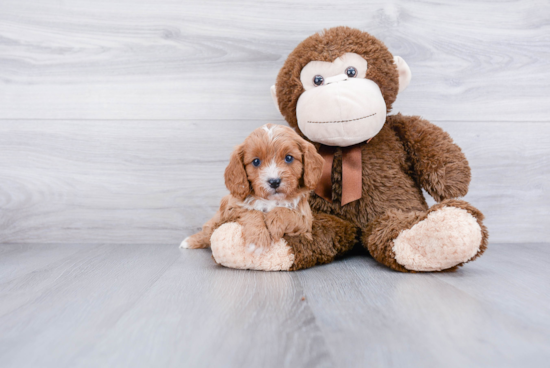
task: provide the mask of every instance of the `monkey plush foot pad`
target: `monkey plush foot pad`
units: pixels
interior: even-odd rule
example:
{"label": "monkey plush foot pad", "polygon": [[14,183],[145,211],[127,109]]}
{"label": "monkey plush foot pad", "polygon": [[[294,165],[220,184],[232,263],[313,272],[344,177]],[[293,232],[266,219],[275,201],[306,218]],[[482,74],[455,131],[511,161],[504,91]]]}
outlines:
{"label": "monkey plush foot pad", "polygon": [[482,231],[475,217],[466,210],[454,207],[444,207],[430,213],[425,219],[415,224],[412,228],[402,231],[394,241],[393,249],[396,261],[407,269],[417,271],[436,271],[450,268],[473,258],[479,250],[482,240]]}
{"label": "monkey plush foot pad", "polygon": [[212,255],[217,263],[229,268],[259,270],[268,271],[288,271],[294,262],[294,254],[284,239],[272,243],[270,247],[265,249],[255,247],[253,244],[244,244],[242,236],[242,225],[235,223],[226,223],[214,231],[211,238],[211,243]]}

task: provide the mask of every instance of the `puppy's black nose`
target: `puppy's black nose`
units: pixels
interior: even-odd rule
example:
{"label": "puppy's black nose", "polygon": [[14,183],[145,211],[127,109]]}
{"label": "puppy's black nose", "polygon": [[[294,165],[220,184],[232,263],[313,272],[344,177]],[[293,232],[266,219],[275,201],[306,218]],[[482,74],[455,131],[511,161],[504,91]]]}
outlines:
{"label": "puppy's black nose", "polygon": [[271,188],[275,189],[279,187],[281,182],[281,179],[279,178],[275,179],[268,179],[268,182]]}

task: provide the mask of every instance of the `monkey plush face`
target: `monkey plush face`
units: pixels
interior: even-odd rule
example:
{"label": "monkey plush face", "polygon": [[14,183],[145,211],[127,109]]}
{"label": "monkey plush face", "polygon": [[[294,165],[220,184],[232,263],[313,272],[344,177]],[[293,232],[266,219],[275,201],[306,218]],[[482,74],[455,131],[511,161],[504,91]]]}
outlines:
{"label": "monkey plush face", "polygon": [[381,42],[367,33],[346,27],[337,27],[312,36],[305,40],[290,54],[277,79],[276,86],[272,87],[272,94],[277,106],[289,124],[301,134],[312,141],[332,146],[349,146],[370,139],[380,131],[384,123],[398,92],[404,89],[410,81],[410,70],[405,62],[399,57],[393,57]]}
{"label": "monkey plush face", "polygon": [[332,62],[314,61],[309,62],[301,71],[300,79],[305,91],[301,95],[297,101],[296,112],[298,126],[305,136],[313,141],[332,146],[349,146],[366,140],[376,135],[383,126],[386,116],[386,104],[379,87],[374,81],[365,78],[368,68],[367,60],[355,53],[346,53]]}

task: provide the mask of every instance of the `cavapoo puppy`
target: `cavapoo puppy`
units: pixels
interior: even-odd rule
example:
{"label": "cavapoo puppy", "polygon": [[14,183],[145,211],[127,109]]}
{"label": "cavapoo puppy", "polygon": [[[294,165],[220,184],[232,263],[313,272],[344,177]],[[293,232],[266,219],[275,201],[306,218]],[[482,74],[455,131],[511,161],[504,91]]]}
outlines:
{"label": "cavapoo puppy", "polygon": [[203,226],[202,231],[187,238],[181,243],[180,248],[205,248],[210,246],[211,237],[215,230],[224,224],[231,223],[239,224],[242,229],[242,239],[248,251],[260,253],[285,235],[312,234],[312,216],[308,201],[310,191],[315,188],[322,172],[323,160],[313,145],[303,139],[289,127],[279,125],[267,124],[252,132],[241,145],[237,146],[231,156],[230,162],[225,171],[225,183],[231,194],[224,197],[216,214]]}

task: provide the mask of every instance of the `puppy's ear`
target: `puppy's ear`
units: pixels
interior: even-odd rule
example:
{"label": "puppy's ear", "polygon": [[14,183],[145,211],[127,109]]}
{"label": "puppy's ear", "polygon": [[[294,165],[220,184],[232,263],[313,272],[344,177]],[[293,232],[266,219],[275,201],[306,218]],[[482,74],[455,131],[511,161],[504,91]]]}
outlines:
{"label": "puppy's ear", "polygon": [[311,190],[315,189],[321,177],[324,161],[322,157],[316,150],[314,145],[307,141],[303,140],[301,145],[303,152],[303,161],[304,171],[303,175],[304,183],[307,188]]}
{"label": "puppy's ear", "polygon": [[244,149],[244,144],[237,146],[231,155],[230,161],[225,171],[224,178],[225,176],[225,184],[227,188],[233,196],[240,199],[244,199],[250,192],[250,184],[248,180],[243,161]]}

